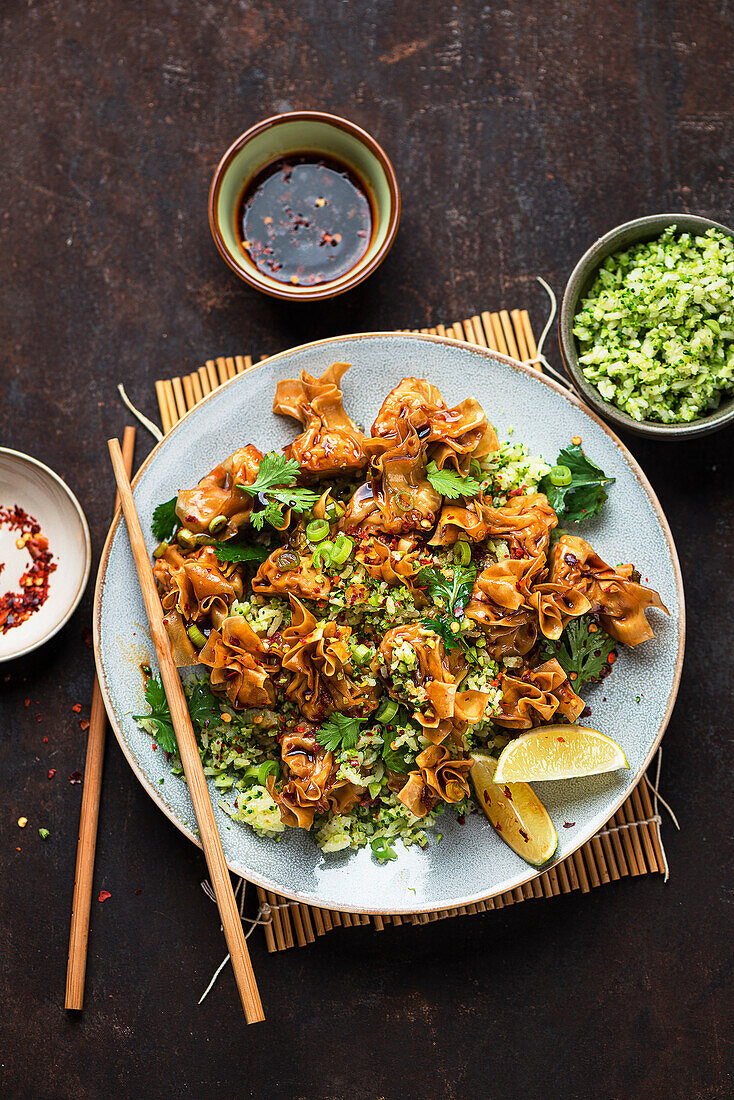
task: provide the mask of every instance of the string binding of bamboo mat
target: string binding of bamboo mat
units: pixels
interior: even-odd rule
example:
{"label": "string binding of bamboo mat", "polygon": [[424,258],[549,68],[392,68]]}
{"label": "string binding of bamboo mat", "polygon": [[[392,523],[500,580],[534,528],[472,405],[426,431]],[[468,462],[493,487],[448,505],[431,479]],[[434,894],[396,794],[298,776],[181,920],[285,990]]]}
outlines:
{"label": "string binding of bamboo mat", "polygon": [[[578,890],[585,893],[603,884],[649,873],[667,873],[667,865],[660,839],[656,797],[654,808],[649,790],[656,791],[645,775],[620,809],[592,839],[568,857],[521,887],[485,900],[456,908],[398,916],[337,912],[291,901],[257,887],[259,906],[255,923],[263,925],[268,950],[273,952],[307,944],[334,928],[370,925],[380,931],[391,925],[422,925],[442,919],[500,909],[528,899],[552,897]],[[445,336],[498,351],[540,369],[538,350],[527,310],[515,309],[477,314],[464,320],[431,328],[400,331]],[[156,381],[155,386],[164,434],[191,408],[229,379],[254,369],[266,356],[238,355],[207,360],[205,365],[187,375]]]}

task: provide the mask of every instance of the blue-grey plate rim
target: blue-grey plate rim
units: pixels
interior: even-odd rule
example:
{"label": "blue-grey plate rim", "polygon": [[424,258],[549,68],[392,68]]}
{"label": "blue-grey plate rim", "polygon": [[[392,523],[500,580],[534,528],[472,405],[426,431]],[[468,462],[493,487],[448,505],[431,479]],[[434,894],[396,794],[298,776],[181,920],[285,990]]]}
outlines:
{"label": "blue-grey plate rim", "polygon": [[[666,729],[676,700],[682,670],[685,639],[685,602],[679,559],[670,528],[657,496],[640,466],[624,444],[603,420],[574,394],[547,376],[520,362],[493,350],[443,336],[377,331],[330,337],[296,346],[254,364],[207,395],[178,421],[144,461],[132,482],[134,489],[163,446],[167,446],[189,417],[201,415],[201,410],[226,388],[243,384],[242,380],[255,370],[282,362],[305,351],[334,346],[334,359],[339,359],[339,346],[350,341],[383,339],[427,342],[454,347],[503,364],[547,387],[602,429],[620,451],[650,502],[670,554],[677,605],[678,642],[672,681],[665,709],[646,755],[622,790],[604,809],[604,821],[608,821],[623,804],[652,759]],[[227,863],[234,873],[261,887],[298,902],[338,911],[395,915],[450,909],[488,899],[528,883],[558,862],[566,859],[590,840],[603,823],[595,818],[575,836],[573,845],[563,849],[559,857],[540,868],[531,867],[518,858],[518,874],[492,890],[426,901],[406,899],[402,904],[369,903],[351,904],[343,898],[336,900],[314,893],[300,891],[251,870],[229,857]],[[160,789],[150,782],[125,738],[111,700],[106,668],[101,655],[101,617],[103,592],[111,547],[120,523],[119,511],[113,521],[102,551],[94,594],[93,643],[99,685],[110,723],[123,753],[144,789],[180,831],[201,848],[201,843],[190,826],[180,819],[165,802]],[[216,800],[218,793],[209,788]]]}

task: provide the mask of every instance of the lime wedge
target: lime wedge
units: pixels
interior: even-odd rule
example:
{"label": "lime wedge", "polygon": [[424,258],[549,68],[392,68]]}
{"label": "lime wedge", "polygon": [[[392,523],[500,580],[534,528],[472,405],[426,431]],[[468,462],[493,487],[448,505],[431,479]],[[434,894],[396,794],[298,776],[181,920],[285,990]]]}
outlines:
{"label": "lime wedge", "polygon": [[500,755],[495,776],[495,782],[508,783],[566,779],[587,776],[629,767],[624,751],[614,740],[596,730],[576,725],[554,724],[536,728],[511,740]]}
{"label": "lime wedge", "polygon": [[502,839],[527,862],[535,866],[541,866],[554,855],[558,842],[556,831],[544,806],[528,784],[516,783],[501,785],[494,781],[497,761],[487,753],[472,751],[475,762],[470,774],[477,797],[488,818]]}

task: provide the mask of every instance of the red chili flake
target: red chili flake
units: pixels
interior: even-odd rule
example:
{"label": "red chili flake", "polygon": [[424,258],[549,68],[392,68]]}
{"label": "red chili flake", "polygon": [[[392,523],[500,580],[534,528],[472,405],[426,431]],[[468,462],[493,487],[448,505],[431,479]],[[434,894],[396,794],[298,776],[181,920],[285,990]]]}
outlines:
{"label": "red chili flake", "polygon": [[89,729],[90,724],[89,720],[85,719],[80,719],[79,722],[80,729],[85,732]]}
{"label": "red chili flake", "polygon": [[576,823],[574,822],[570,822],[564,821],[563,826],[565,828],[569,828],[574,827]]}
{"label": "red chili flake", "polygon": [[527,833],[524,829],[520,828],[519,830],[520,834],[526,842],[529,842],[529,837]]}
{"label": "red chili flake", "polygon": [[566,743],[565,739],[563,737],[559,736],[558,738],[557,736],[557,741],[560,743]]}
{"label": "red chili flake", "polygon": [[488,792],[485,790],[483,793],[483,797],[485,802],[487,805],[491,804],[490,798]]}
{"label": "red chili flake", "polygon": [[494,826],[497,832],[501,832],[503,831],[502,826],[500,823],[496,823]]}
{"label": "red chili flake", "polygon": [[611,666],[616,660],[617,656],[615,651],[611,651],[606,659]]}
{"label": "red chili flake", "polygon": [[68,779],[71,784],[77,784],[81,783],[82,779],[82,773],[80,770],[76,770],[69,775]]}
{"label": "red chili flake", "polygon": [[44,737],[43,739],[43,743],[48,743],[48,737]]}
{"label": "red chili flake", "polygon": [[523,494],[523,488],[517,488],[512,490],[508,494],[508,499],[514,497],[519,496]]}
{"label": "red chili flake", "polygon": [[76,713],[80,713],[82,708],[81,702],[76,704],[72,706],[72,711]]}
{"label": "red chili flake", "polygon": [[512,801],[512,796],[508,786],[505,785],[503,788],[503,792],[508,801]]}
{"label": "red chili flake", "polygon": [[47,774],[47,778],[50,780],[54,777],[56,773],[56,769],[53,768],[48,770]]}
{"label": "red chili flake", "polygon": [[16,504],[12,509],[0,507],[0,527],[7,525],[10,529],[21,532],[16,543],[30,555],[31,563],[20,579],[18,592],[9,591],[0,597],[0,633],[4,634],[23,623],[46,602],[49,594],[49,577],[58,568],[52,561],[53,556],[48,549],[48,538],[42,534],[39,523]]}
{"label": "red chili flake", "polygon": [[105,890],[101,890],[99,894],[98,900],[101,904],[112,897],[111,893]]}
{"label": "red chili flake", "polygon": [[27,707],[30,705],[31,701],[28,697],[27,699],[24,700],[24,706]]}
{"label": "red chili flake", "polygon": [[134,892],[136,896],[137,896],[141,895],[142,891],[141,889],[136,889]]}
{"label": "red chili flake", "polygon": [[157,749],[158,747],[156,743],[152,743],[152,747],[151,745],[153,751],[157,751]]}
{"label": "red chili flake", "polygon": [[457,820],[460,825],[464,825],[465,823],[465,815],[463,814],[458,816]]}

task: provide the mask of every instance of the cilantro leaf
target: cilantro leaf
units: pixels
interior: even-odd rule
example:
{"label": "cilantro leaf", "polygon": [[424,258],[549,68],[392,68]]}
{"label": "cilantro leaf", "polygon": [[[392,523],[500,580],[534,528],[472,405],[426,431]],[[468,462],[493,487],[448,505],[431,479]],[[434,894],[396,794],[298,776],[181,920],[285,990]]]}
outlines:
{"label": "cilantro leaf", "polygon": [[435,490],[448,499],[456,499],[462,496],[475,496],[481,491],[481,483],[472,476],[463,476],[456,471],[449,468],[439,469],[434,461],[430,461],[426,469],[426,476]]}
{"label": "cilantro leaf", "polygon": [[155,508],[151,524],[152,532],[159,542],[167,541],[181,524],[176,513],[177,495],[170,500],[160,504]]}
{"label": "cilantro leaf", "polygon": [[198,680],[192,686],[187,698],[188,708],[194,727],[200,730],[214,717],[219,717],[221,712],[218,700],[211,690],[209,684],[202,680]]}
{"label": "cilantro leaf", "polygon": [[561,636],[556,642],[546,641],[542,651],[543,661],[555,657],[568,676],[569,680],[576,691],[585,683],[592,683],[600,681],[610,668],[608,657],[615,649],[616,643],[598,624],[593,615],[588,614],[570,620]]}
{"label": "cilantro leaf", "polygon": [[276,502],[269,502],[264,509],[257,512],[253,512],[250,517],[250,521],[252,525],[256,530],[260,531],[266,522],[278,530],[283,529],[284,519],[284,515],[281,507]]}
{"label": "cilantro leaf", "polygon": [[355,748],[361,732],[360,728],[367,719],[353,718],[335,711],[322,725],[315,735],[319,743],[328,751],[334,752],[340,749]]}
{"label": "cilantro leaf", "polygon": [[453,618],[458,618],[469,598],[477,573],[476,568],[472,566],[466,567],[455,565],[452,568],[452,578],[447,578],[441,570],[434,566],[423,567],[418,573],[416,578],[419,585],[428,585],[429,595],[434,601],[441,600]]}
{"label": "cilantro leaf", "polygon": [[146,720],[153,722],[155,726],[155,735],[157,743],[164,752],[171,754],[177,753],[177,744],[168,703],[161,681],[159,677],[153,677],[148,680],[145,687],[145,699],[150,709],[150,713],[143,715],[133,715],[135,721]]}
{"label": "cilantro leaf", "polygon": [[274,452],[270,452],[264,456],[259,465],[256,480],[250,485],[237,485],[253,497],[274,487],[294,485],[300,473],[300,467],[297,461],[293,459],[288,459]]}
{"label": "cilantro leaf", "polygon": [[213,548],[219,561],[226,562],[252,562],[260,564],[270,555],[268,549],[259,546],[227,541],[215,543]]}
{"label": "cilantro leaf", "polygon": [[[167,698],[160,677],[156,676],[148,679],[145,688],[145,699],[151,711],[147,714],[132,716],[137,721],[151,721],[156,725],[155,734],[156,742],[162,750],[170,755],[177,754],[178,748]],[[220,716],[220,709],[218,701],[205,681],[196,681],[187,696],[187,702],[194,729],[198,735],[211,718]]]}
{"label": "cilantro leaf", "polygon": [[260,530],[266,521],[276,528],[282,528],[284,517],[281,504],[300,514],[309,510],[318,502],[320,494],[308,489],[296,487],[295,483],[301,471],[298,463],[293,459],[289,459],[270,451],[260,462],[256,479],[251,485],[238,483],[237,487],[254,497],[259,497],[265,504],[265,509],[251,514],[250,521],[256,530]]}
{"label": "cilantro leaf", "polygon": [[556,465],[565,465],[571,471],[572,479],[568,485],[560,486],[553,485],[548,474],[541,480],[539,488],[547,497],[551,506],[559,517],[568,522],[579,522],[598,513],[607,498],[605,486],[613,483],[616,479],[605,475],[603,471],[585,455],[580,445],[572,444],[560,451]]}

